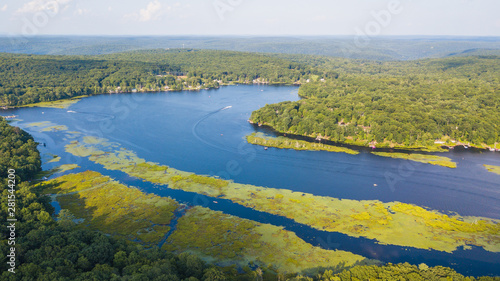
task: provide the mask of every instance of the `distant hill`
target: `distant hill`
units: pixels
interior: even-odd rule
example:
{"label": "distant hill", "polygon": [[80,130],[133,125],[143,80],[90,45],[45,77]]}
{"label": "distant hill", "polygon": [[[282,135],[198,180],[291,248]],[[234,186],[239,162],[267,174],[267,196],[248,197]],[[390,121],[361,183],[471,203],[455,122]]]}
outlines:
{"label": "distant hill", "polygon": [[396,37],[398,36],[372,38],[366,41],[361,40],[351,36],[295,37],[204,37],[189,36],[139,37],[57,36],[40,36],[38,37],[0,37],[0,52],[15,53],[60,55],[97,55],[146,49],[169,48],[209,49],[269,53],[296,54],[317,55],[359,59],[382,60],[411,60],[423,58],[437,58],[458,55],[464,56],[471,52],[475,53],[480,52],[500,52],[500,37]]}

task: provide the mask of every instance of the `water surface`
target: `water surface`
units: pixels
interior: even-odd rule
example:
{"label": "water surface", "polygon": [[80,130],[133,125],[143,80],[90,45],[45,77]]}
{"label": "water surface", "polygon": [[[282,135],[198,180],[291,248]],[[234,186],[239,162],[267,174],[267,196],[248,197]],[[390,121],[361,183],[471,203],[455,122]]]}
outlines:
{"label": "water surface", "polygon": [[455,212],[464,216],[482,216],[500,219],[500,176],[487,171],[482,164],[500,165],[500,153],[488,152],[455,151],[448,153],[436,153],[449,157],[459,165],[454,169],[397,159],[376,156],[363,149],[359,155],[315,151],[283,150],[250,145],[243,139],[247,135],[258,130],[273,136],[273,131],[247,123],[250,113],[266,104],[298,100],[297,87],[248,86],[241,85],[206,91],[148,93],[101,95],[83,99],[67,109],[31,108],[8,110],[4,115],[16,114],[23,120],[13,123],[32,134],[38,142],[46,144],[39,147],[46,160],[51,158],[49,153],[62,156],[60,163],[43,163],[44,170],[60,164],[75,163],[80,164],[82,170],[91,169],[116,178],[126,184],[138,186],[145,191],[171,197],[190,204],[201,205],[265,223],[285,226],[310,243],[324,247],[333,247],[392,262],[425,262],[430,265],[440,264],[453,267],[464,274],[499,274],[500,255],[488,253],[481,249],[470,251],[458,251],[453,255],[401,247],[379,245],[368,239],[352,238],[339,234],[324,233],[279,217],[265,214],[221,200],[220,204],[213,204],[212,199],[190,193],[159,188],[130,177],[120,172],[106,170],[101,166],[64,152],[64,145],[70,140],[65,132],[40,132],[35,128],[26,127],[31,122],[47,121],[67,126],[70,131],[79,131],[85,134],[106,138],[136,152],[139,157],[184,171],[223,177],[238,182],[274,188],[283,188],[318,195],[361,200],[377,199],[384,202],[397,201],[419,205],[446,212]]}

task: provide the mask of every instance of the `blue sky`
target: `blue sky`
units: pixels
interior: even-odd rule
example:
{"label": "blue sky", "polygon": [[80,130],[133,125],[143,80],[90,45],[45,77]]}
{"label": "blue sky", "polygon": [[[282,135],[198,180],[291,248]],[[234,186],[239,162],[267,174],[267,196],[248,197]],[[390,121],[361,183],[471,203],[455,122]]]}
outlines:
{"label": "blue sky", "polygon": [[43,35],[47,34],[84,35],[337,35],[368,34],[372,36],[381,35],[433,35],[500,36],[500,0],[316,0],[301,1],[289,0],[132,0],[0,0],[0,34]]}

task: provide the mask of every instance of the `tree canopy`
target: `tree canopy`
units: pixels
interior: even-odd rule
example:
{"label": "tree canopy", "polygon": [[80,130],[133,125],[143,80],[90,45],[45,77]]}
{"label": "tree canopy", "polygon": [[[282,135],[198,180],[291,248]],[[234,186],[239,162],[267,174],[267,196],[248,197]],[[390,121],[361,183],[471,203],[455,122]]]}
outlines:
{"label": "tree canopy", "polygon": [[480,146],[484,144],[491,146],[500,141],[500,97],[498,93],[500,89],[500,57],[491,56],[426,60],[406,62],[376,62],[343,60],[343,65],[331,61],[324,64],[332,70],[339,73],[338,77],[304,84],[300,87],[299,94],[303,99],[296,102],[285,102],[266,106],[252,113],[251,121],[269,125],[281,132],[310,136],[321,136],[337,142],[344,142],[351,140],[366,145],[374,141],[383,145],[398,144],[405,146],[430,146],[437,140],[447,136],[454,140]]}

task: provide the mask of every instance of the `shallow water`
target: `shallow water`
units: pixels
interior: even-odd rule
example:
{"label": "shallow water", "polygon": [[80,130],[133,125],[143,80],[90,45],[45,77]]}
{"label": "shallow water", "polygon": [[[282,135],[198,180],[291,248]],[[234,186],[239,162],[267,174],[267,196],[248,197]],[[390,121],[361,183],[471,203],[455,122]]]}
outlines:
{"label": "shallow water", "polygon": [[500,153],[488,152],[454,151],[450,153],[441,153],[459,164],[457,169],[453,169],[414,162],[376,156],[364,150],[358,155],[317,151],[298,151],[259,147],[247,144],[243,137],[257,130],[273,135],[267,128],[253,126],[247,122],[251,112],[267,104],[290,100],[298,100],[297,87],[246,86],[240,85],[213,90],[196,92],[103,95],[86,98],[67,109],[29,108],[10,110],[5,115],[16,114],[23,120],[13,123],[34,135],[36,141],[47,144],[40,147],[41,152],[50,160],[49,152],[63,157],[59,163],[44,163],[44,170],[62,164],[76,163],[83,167],[77,170],[91,169],[116,178],[124,183],[141,187],[146,191],[169,196],[193,205],[206,205],[213,209],[266,223],[285,226],[310,243],[324,247],[337,248],[392,262],[408,261],[414,263],[425,262],[430,265],[440,264],[453,267],[465,274],[499,274],[500,255],[486,252],[480,248],[469,251],[458,251],[452,255],[438,252],[379,245],[368,239],[353,238],[343,235],[321,232],[279,217],[265,214],[220,199],[216,205],[210,198],[186,192],[157,188],[152,185],[129,177],[123,173],[104,170],[100,165],[64,152],[64,145],[70,141],[66,132],[40,132],[35,128],[26,127],[28,123],[46,121],[67,126],[69,130],[106,138],[136,152],[139,157],[173,167],[180,170],[232,179],[236,182],[276,188],[281,188],[338,198],[361,199],[377,199],[385,202],[396,201],[415,204],[442,211],[500,219],[500,176],[486,171],[482,164],[500,165]]}

